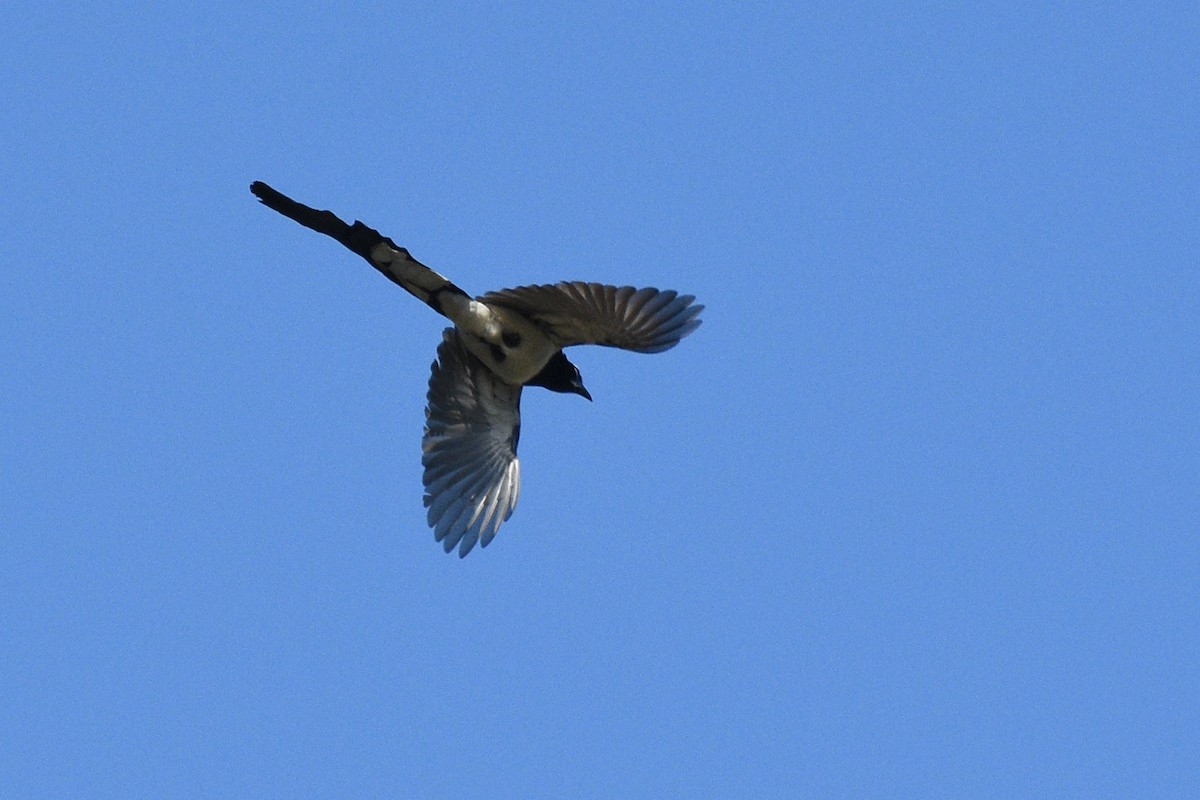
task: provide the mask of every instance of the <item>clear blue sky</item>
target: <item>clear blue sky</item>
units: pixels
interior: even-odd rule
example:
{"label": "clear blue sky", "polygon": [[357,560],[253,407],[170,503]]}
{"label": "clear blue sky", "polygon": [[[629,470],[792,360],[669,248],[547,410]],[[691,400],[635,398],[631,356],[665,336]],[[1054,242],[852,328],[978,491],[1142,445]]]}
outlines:
{"label": "clear blue sky", "polygon": [[[1200,52],[1196,4],[926,6],[598,4],[280,6],[112,4],[70,8],[21,1],[3,4],[0,230],[0,796],[61,797],[1193,797],[1200,768],[1200,277]],[[597,348],[572,351],[596,402],[530,389],[524,399],[522,502],[490,547],[463,560],[443,554],[423,521],[419,450],[427,377],[443,321],[348,252],[260,207],[246,187],[259,178],[308,203],[367,221],[473,292],[569,278],[679,289],[706,303],[705,325],[673,351],[649,357]]]}

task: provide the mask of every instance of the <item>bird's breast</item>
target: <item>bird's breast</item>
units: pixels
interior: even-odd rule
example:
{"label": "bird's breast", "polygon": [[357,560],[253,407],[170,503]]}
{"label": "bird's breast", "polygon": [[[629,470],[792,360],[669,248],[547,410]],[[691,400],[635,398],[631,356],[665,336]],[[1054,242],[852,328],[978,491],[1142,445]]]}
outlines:
{"label": "bird's breast", "polygon": [[477,357],[496,375],[507,384],[522,385],[539,373],[559,347],[538,327],[523,315],[515,311],[463,297],[455,297],[442,309],[456,325],[468,350]]}

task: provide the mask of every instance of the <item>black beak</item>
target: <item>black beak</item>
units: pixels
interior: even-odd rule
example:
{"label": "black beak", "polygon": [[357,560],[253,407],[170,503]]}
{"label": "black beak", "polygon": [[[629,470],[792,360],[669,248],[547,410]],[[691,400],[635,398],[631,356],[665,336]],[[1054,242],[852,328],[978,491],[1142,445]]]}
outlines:
{"label": "black beak", "polygon": [[573,392],[585,398],[590,401],[592,401],[592,397],[588,391],[581,382],[576,385],[572,387]]}

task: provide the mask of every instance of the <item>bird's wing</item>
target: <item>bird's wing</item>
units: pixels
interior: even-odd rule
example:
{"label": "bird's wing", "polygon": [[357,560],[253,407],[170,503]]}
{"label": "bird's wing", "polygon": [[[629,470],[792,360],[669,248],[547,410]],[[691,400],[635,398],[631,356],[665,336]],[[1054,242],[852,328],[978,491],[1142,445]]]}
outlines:
{"label": "bird's wing", "polygon": [[486,546],[516,506],[520,486],[519,463],[516,454],[520,426],[519,405],[521,387],[503,383],[478,359],[466,350],[454,328],[447,328],[438,351],[438,360],[433,363],[427,398],[426,423],[423,441],[424,503],[428,509],[427,520],[448,554],[457,545],[462,558],[477,544]]}
{"label": "bird's wing", "polygon": [[488,293],[479,299],[484,302],[516,310],[542,326],[559,345],[596,344],[649,353],[660,352],[672,347],[702,323],[696,317],[704,307],[695,303],[692,295],[680,295],[675,291],[650,288],[639,289],[575,281],[542,285],[524,286]]}

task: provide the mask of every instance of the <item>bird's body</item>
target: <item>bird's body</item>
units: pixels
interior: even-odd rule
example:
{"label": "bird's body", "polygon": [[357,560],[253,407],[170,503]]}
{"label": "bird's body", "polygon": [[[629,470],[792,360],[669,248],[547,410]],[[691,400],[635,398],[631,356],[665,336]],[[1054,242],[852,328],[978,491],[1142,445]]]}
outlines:
{"label": "bird's body", "polygon": [[532,385],[590,398],[577,369],[562,352],[564,346],[593,343],[643,352],[659,352],[670,348],[701,324],[694,298],[673,292],[577,282],[517,287],[474,298],[440,274],[412,258],[408,251],[359,221],[350,226],[330,211],[319,211],[299,203],[258,181],[250,189],[265,205],[311,229],[334,238],[455,325],[445,330],[430,380],[423,445],[425,500],[428,521],[447,553],[457,546],[461,558],[477,543],[485,547],[515,507],[520,481],[516,449],[520,429],[519,402],[522,386]]}
{"label": "bird's body", "polygon": [[478,358],[501,380],[512,385],[524,385],[540,373],[552,356],[561,350],[546,334],[522,314],[500,306],[492,306],[477,300],[453,297],[444,307],[446,315],[455,325],[467,349]]}

